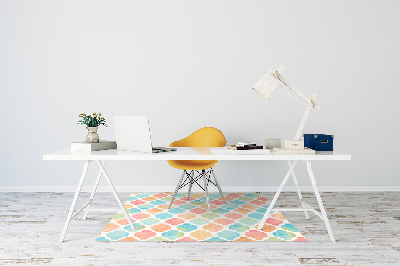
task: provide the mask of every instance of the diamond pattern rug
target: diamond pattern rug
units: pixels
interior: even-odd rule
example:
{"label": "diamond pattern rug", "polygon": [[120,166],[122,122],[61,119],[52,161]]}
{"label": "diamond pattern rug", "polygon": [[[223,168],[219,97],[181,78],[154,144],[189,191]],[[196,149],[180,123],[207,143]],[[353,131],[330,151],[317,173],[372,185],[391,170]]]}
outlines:
{"label": "diamond pattern rug", "polygon": [[136,228],[132,230],[122,212],[118,211],[95,240],[98,241],[306,241],[302,234],[279,212],[272,212],[261,231],[256,229],[269,205],[266,197],[259,193],[232,193],[224,194],[228,204],[224,203],[219,193],[210,193],[210,199],[212,214],[207,214],[207,206],[204,193],[192,193],[188,201],[186,193],[178,193],[172,207],[168,209],[169,203],[172,197],[172,193],[134,193],[129,196],[124,205]]}

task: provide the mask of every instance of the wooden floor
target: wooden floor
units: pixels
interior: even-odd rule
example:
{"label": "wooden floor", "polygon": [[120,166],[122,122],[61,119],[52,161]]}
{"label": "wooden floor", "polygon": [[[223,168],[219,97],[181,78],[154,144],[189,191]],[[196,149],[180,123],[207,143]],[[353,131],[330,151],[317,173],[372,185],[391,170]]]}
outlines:
{"label": "wooden floor", "polygon": [[[107,243],[94,241],[95,238],[109,221],[114,213],[89,213],[89,220],[82,220],[82,214],[71,222],[66,238],[66,242],[58,243],[60,235],[73,195],[72,193],[0,193],[0,265],[18,264],[45,265],[219,265],[367,265],[371,264],[382,265],[400,265],[400,192],[367,193],[361,192],[345,193],[322,193],[322,195],[337,243],[331,243],[321,220],[311,213],[311,220],[306,221],[302,212],[283,214],[306,236],[308,242],[210,242],[187,242],[183,243],[171,242],[115,242]],[[292,207],[297,206],[298,199],[295,193],[283,193],[278,202],[278,206]],[[96,205],[117,207],[111,194],[99,193],[95,199]],[[307,192],[304,196],[310,204],[317,206],[313,194]],[[83,203],[90,195],[85,192],[78,202]],[[128,193],[120,193],[120,197],[123,201],[128,197]],[[273,193],[266,193],[271,200]]]}

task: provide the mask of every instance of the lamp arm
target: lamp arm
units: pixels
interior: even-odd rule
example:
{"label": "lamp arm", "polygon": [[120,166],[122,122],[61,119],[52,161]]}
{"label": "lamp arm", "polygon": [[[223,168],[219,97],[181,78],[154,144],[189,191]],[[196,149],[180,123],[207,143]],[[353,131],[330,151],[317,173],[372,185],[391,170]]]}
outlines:
{"label": "lamp arm", "polygon": [[316,100],[317,94],[315,93],[314,92],[311,98],[310,102],[307,108],[302,120],[298,129],[294,140],[300,140],[300,138],[301,136],[307,121],[310,115],[311,111],[313,107],[316,108],[313,106],[313,102]]}
{"label": "lamp arm", "polygon": [[296,141],[300,140],[303,131],[307,121],[310,115],[312,108],[319,110],[320,108],[315,102],[317,95],[316,93],[313,93],[311,99],[309,98],[300,91],[289,82],[282,76],[279,74],[283,71],[284,67],[285,66],[281,66],[277,71],[273,70],[271,67],[267,69],[273,76],[276,80],[277,79],[283,83],[302,98],[302,99],[308,103],[308,105],[305,113],[298,129],[294,140]]}
{"label": "lamp arm", "polygon": [[310,99],[295,87],[289,82],[281,75],[280,76],[279,72],[275,72],[274,74],[273,72],[274,77],[278,79],[282,82],[293,91],[297,94],[310,105],[311,104],[314,109],[319,110],[320,108],[315,102],[315,98],[314,100]]}

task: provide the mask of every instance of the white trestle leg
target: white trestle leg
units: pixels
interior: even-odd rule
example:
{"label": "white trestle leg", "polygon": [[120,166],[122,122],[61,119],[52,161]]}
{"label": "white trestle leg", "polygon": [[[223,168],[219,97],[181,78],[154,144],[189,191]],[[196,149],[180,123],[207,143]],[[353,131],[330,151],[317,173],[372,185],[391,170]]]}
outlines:
{"label": "white trestle leg", "polygon": [[85,161],[84,168],[76,191],[70,208],[67,219],[64,226],[59,242],[63,242],[65,237],[66,232],[68,228],[68,226],[73,215],[76,203],[83,184],[87,173],[89,162],[90,161]]}
{"label": "white trestle leg", "polygon": [[291,165],[286,175],[278,189],[276,193],[265,214],[261,222],[258,227],[258,228],[260,231],[263,227],[278,198],[283,188],[291,174],[297,162],[298,161],[294,161]]}
{"label": "white trestle leg", "polygon": [[99,164],[100,168],[101,171],[108,183],[121,210],[126,217],[128,222],[131,227],[132,231],[135,227],[131,219],[124,206],[120,200],[116,191],[112,184],[112,183],[109,177],[104,168],[103,164],[98,159],[97,163]]}
{"label": "white trestle leg", "polygon": [[257,229],[261,230],[273,208],[280,194],[290,175],[292,176],[294,181],[299,198],[301,202],[302,208],[275,208],[274,211],[304,211],[306,218],[309,219],[307,211],[311,211],[324,221],[331,241],[335,243],[335,241],[328,218],[320,196],[319,192],[311,167],[311,161],[305,161],[306,163],[307,169],[312,185],[318,204],[320,208],[321,212],[319,212],[303,200],[301,193],[294,170],[295,164],[296,166],[297,161],[288,161],[289,169],[286,175],[278,189],[262,220]]}
{"label": "white trestle leg", "polygon": [[311,161],[306,161],[307,168],[309,175],[314,191],[316,197],[319,205],[323,220],[324,220],[330,239],[333,242],[335,242],[335,238],[334,238],[328,218],[326,214],[326,212],[320,196],[319,191],[317,187],[313,172],[312,171],[311,165]]}
{"label": "white trestle leg", "polygon": [[[102,174],[101,169],[100,169],[98,173],[98,175],[93,188],[89,201],[89,204],[88,204],[84,214],[83,219],[87,219],[88,213],[93,201],[94,197],[95,194]],[[106,162],[105,160],[103,164],[105,167]]]}
{"label": "white trestle leg", "polygon": [[[298,183],[294,170],[293,169],[292,174],[293,179],[297,192],[298,196],[300,200],[301,204],[303,208],[307,208],[308,207],[304,204],[301,192],[299,188]],[[306,219],[309,219],[309,216],[307,211],[305,210],[304,212]],[[289,168],[291,165],[291,161],[288,161]]]}

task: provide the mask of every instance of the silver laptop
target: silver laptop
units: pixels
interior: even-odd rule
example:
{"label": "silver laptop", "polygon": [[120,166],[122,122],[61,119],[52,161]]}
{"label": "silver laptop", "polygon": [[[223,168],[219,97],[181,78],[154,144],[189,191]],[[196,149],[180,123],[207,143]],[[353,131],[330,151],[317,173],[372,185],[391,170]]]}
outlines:
{"label": "silver laptop", "polygon": [[152,147],[150,131],[149,121],[147,117],[143,116],[113,116],[117,147],[118,150],[122,150],[139,152],[154,153],[176,151],[176,148],[158,147]]}

